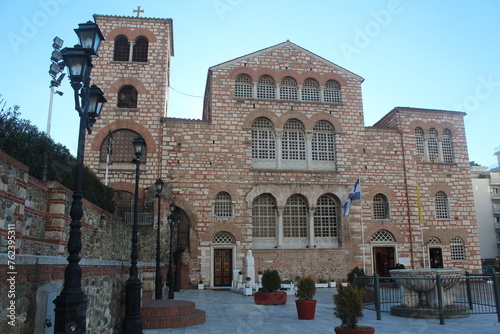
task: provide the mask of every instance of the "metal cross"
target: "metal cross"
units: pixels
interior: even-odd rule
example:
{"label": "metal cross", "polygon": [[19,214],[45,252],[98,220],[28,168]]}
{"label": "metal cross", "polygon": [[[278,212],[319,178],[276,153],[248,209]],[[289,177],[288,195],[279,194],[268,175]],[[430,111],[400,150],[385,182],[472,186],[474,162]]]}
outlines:
{"label": "metal cross", "polygon": [[137,17],[140,17],[140,14],[145,12],[143,11],[145,10],[141,10],[141,6],[138,6],[137,10],[133,10],[134,13],[137,13]]}

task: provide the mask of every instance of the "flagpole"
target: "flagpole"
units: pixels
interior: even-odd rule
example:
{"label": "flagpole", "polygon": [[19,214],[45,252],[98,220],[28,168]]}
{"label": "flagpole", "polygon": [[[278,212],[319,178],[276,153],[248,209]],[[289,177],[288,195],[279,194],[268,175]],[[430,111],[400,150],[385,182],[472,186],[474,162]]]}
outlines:
{"label": "flagpole", "polygon": [[427,267],[426,262],[425,250],[424,239],[422,224],[422,212],[421,203],[420,188],[418,180],[416,184],[417,196],[417,201],[418,213],[419,225],[421,233],[421,237],[422,255],[422,262],[424,270]]}
{"label": "flagpole", "polygon": [[359,181],[360,197],[360,202],[361,206],[360,213],[361,226],[362,246],[362,255],[363,265],[363,269],[366,275],[366,266],[365,247],[366,249],[365,242],[364,231],[363,212],[363,206],[361,192],[361,178],[362,177],[358,176]]}

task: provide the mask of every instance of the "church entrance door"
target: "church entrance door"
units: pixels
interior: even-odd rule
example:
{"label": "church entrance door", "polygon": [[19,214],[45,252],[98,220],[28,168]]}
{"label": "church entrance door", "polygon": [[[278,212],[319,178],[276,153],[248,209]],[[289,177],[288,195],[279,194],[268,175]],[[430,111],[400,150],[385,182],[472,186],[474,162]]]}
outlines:
{"label": "church entrance door", "polygon": [[231,286],[232,276],[232,249],[214,249],[214,286],[218,287],[227,286]]}

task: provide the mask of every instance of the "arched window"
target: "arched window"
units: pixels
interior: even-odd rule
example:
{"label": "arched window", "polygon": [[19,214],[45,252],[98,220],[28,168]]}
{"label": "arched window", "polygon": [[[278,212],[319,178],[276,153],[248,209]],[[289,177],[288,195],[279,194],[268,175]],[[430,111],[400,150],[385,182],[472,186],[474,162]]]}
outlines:
{"label": "arched window", "polygon": [[305,200],[301,196],[297,195],[293,195],[288,198],[285,206],[283,214],[283,236],[286,238],[307,237],[307,208]]}
{"label": "arched window", "polygon": [[313,129],[312,146],[312,160],[319,161],[335,161],[335,144],[334,129],[331,124],[325,121],[320,121],[315,124]]}
{"label": "arched window", "polygon": [[132,61],[137,62],[147,62],[148,60],[148,42],[147,38],[143,36],[139,36],[136,40],[133,49],[133,54]]}
{"label": "arched window", "polygon": [[372,208],[373,212],[372,213],[373,219],[387,219],[390,217],[389,212],[389,204],[386,196],[382,194],[376,194],[373,198]]}
{"label": "arched window", "polygon": [[285,123],[284,128],[282,143],[282,159],[297,160],[306,160],[305,151],[305,138],[304,127],[302,123],[296,119],[290,119]]}
{"label": "arched window", "polygon": [[432,162],[439,162],[439,153],[438,138],[438,134],[436,130],[437,129],[431,128],[429,131],[428,145],[429,161]]}
{"label": "arched window", "polygon": [[435,198],[435,212],[436,218],[441,219],[449,219],[450,217],[448,201],[447,195],[443,192],[442,193],[441,191],[436,193]]}
{"label": "arched window", "polygon": [[138,95],[137,91],[134,86],[128,85],[126,85],[121,87],[118,93],[118,97],[117,106],[119,108],[137,108]]}
{"label": "arched window", "polygon": [[441,245],[441,242],[439,238],[432,236],[434,237],[430,237],[427,242],[428,245]]}
{"label": "arched window", "polygon": [[297,83],[293,78],[289,77],[285,77],[282,81],[280,87],[280,99],[285,100],[297,100],[298,98],[298,88]]}
{"label": "arched window", "polygon": [[334,197],[330,195],[322,195],[317,202],[317,207],[314,214],[314,237],[338,237],[338,229],[340,213],[338,201]]}
{"label": "arched window", "polygon": [[275,145],[276,145],[274,133],[274,129],[273,125],[269,119],[261,117],[254,120],[252,124],[252,159],[275,159]]}
{"label": "arched window", "polygon": [[463,261],[466,259],[465,254],[465,250],[464,243],[462,239],[458,237],[455,237],[451,239],[450,246],[451,260],[456,261]]}
{"label": "arched window", "polygon": [[341,103],[341,88],[338,82],[337,82],[333,80],[328,80],[325,85],[323,92],[323,94],[324,102],[331,103]]}
{"label": "arched window", "polygon": [[127,37],[123,35],[120,35],[116,37],[114,44],[114,49],[113,60],[116,61],[129,61],[130,46]]}
{"label": "arched window", "polygon": [[246,98],[252,98],[253,84],[251,78],[247,75],[243,74],[241,74],[237,76],[235,83],[235,97]]}
{"label": "arched window", "polygon": [[[113,152],[112,159],[113,163],[127,163],[131,165],[130,163],[135,156],[132,141],[136,138],[141,136],[137,132],[127,129],[120,129],[112,132],[113,140]],[[103,141],[101,145],[100,154],[100,162],[106,162],[107,155],[108,141],[107,136]],[[141,158],[141,164],[145,163],[147,155],[147,146]]]}
{"label": "arched window", "polygon": [[452,142],[451,131],[447,129],[444,129],[441,144],[443,160],[444,163],[453,163],[453,155]]}
{"label": "arched window", "polygon": [[257,86],[257,98],[266,99],[275,99],[276,86],[274,80],[269,76],[265,75],[260,77]]}
{"label": "arched window", "polygon": [[424,133],[422,129],[418,127],[415,130],[415,140],[416,144],[417,154],[418,161],[423,162],[426,160],[425,155],[424,137]]}
{"label": "arched window", "polygon": [[306,79],[304,82],[302,89],[302,101],[320,101],[319,86],[318,82],[316,80],[312,79]]}
{"label": "arched window", "polygon": [[217,217],[233,217],[233,206],[232,199],[229,193],[225,192],[219,192],[216,196],[214,204],[214,210],[213,208],[214,216]]}
{"label": "arched window", "polygon": [[272,196],[268,194],[263,194],[258,197],[253,201],[252,208],[252,221],[253,229],[252,231],[253,237],[260,238],[272,238],[276,237],[276,226],[277,214],[276,205],[274,200]]}
{"label": "arched window", "polygon": [[215,244],[236,244],[236,240],[234,236],[231,233],[223,231],[224,232],[219,232],[214,235],[212,239],[212,243]]}
{"label": "arched window", "polygon": [[374,242],[395,242],[395,239],[393,235],[388,231],[383,229],[376,232],[372,235],[371,241]]}

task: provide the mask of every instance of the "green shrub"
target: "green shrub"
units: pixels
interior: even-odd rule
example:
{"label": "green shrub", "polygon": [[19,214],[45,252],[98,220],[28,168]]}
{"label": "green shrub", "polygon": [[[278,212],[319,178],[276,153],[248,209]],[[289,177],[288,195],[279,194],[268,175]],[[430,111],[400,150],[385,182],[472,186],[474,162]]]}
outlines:
{"label": "green shrub", "polygon": [[295,296],[300,300],[311,300],[313,299],[316,292],[316,288],[314,280],[309,276],[304,276],[298,281],[297,286],[297,290]]}
{"label": "green shrub", "polygon": [[340,285],[337,289],[337,293],[333,297],[335,308],[334,315],[341,320],[341,327],[344,329],[355,329],[359,319],[363,317],[363,304],[362,300],[364,293],[363,289],[358,288],[355,284],[350,284],[346,287]]}
{"label": "green shrub", "polygon": [[281,279],[279,274],[277,270],[274,270],[268,269],[266,270],[265,270],[262,276],[262,283],[263,291],[268,292],[273,292],[278,291],[281,287]]}
{"label": "green shrub", "polygon": [[354,281],[355,280],[355,276],[357,277],[366,276],[364,270],[357,266],[351,270],[348,274],[347,277],[347,281],[352,284],[356,284],[359,288],[364,288],[366,284],[366,280],[365,279],[361,279]]}

